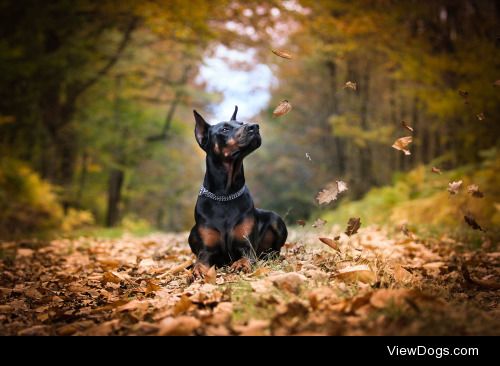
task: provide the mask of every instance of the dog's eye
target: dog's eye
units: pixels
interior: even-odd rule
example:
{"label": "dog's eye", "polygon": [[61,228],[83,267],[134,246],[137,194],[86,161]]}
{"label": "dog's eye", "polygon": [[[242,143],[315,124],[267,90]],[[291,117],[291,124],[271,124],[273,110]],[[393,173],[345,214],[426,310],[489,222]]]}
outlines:
{"label": "dog's eye", "polygon": [[222,132],[228,132],[229,130],[229,128],[227,127],[223,127],[222,130]]}

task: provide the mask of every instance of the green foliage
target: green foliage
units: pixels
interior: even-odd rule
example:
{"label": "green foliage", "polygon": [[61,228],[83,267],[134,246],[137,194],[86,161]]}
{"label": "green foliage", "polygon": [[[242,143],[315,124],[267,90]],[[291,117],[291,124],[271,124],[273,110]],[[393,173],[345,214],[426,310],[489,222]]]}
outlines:
{"label": "green foliage", "polygon": [[12,159],[2,158],[0,161],[0,235],[3,237],[14,237],[20,235],[27,235],[35,232],[48,230],[58,228],[61,223],[63,215],[61,206],[57,200],[56,191],[55,187],[40,178],[41,177],[24,163]]}
{"label": "green foliage", "polygon": [[[489,232],[496,235],[500,226],[500,211],[497,206],[500,199],[500,178],[498,174],[500,167],[500,155],[497,150],[491,150],[482,155],[486,158],[481,163],[468,165],[459,169],[445,171],[441,176],[431,172],[431,166],[420,166],[406,174],[399,174],[393,185],[371,189],[361,200],[343,202],[337,209],[321,214],[322,217],[330,222],[343,224],[350,217],[360,217],[364,225],[375,224],[382,224],[407,223],[416,227],[428,228],[444,226],[447,230],[451,227],[461,227],[461,231],[469,232],[473,231],[465,223],[463,217],[466,213],[471,213],[478,223]],[[451,195],[447,192],[448,182],[463,180],[461,191],[456,195]],[[484,194],[484,198],[475,198],[468,194],[466,187],[471,184],[477,184]]]}

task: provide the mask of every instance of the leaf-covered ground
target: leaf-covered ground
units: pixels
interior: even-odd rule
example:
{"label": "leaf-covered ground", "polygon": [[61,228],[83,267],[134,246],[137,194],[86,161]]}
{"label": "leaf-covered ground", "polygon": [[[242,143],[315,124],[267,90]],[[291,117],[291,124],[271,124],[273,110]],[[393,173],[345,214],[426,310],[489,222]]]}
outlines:
{"label": "leaf-covered ground", "polygon": [[[350,238],[342,234],[338,240],[332,240],[341,231],[336,226],[330,231],[308,227],[292,231],[280,258],[258,263],[252,274],[235,274],[219,268],[215,276],[193,281],[189,267],[193,260],[187,244],[187,234],[156,234],[141,238],[126,236],[119,239],[82,238],[47,241],[1,242],[0,335],[288,335],[292,334],[331,335],[420,335],[442,334],[459,335],[500,334],[499,298],[500,256],[497,245],[485,239],[481,250],[467,251],[464,244],[446,237],[425,239],[416,237],[411,233],[388,234],[384,229],[373,227],[364,228]],[[326,246],[319,237],[332,238]]]}

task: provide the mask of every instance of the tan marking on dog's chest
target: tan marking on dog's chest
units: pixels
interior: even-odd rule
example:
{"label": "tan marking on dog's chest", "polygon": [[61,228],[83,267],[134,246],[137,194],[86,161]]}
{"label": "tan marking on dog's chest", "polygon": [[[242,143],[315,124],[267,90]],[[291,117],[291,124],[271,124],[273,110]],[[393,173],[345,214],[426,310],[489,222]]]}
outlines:
{"label": "tan marking on dog's chest", "polygon": [[247,217],[239,224],[235,226],[232,232],[233,237],[238,240],[247,240],[249,235],[251,233],[255,223],[255,219],[252,217]]}
{"label": "tan marking on dog's chest", "polygon": [[205,227],[200,227],[198,230],[201,238],[204,245],[208,247],[213,247],[217,245],[221,240],[221,236],[219,232],[219,231],[216,230],[211,228]]}

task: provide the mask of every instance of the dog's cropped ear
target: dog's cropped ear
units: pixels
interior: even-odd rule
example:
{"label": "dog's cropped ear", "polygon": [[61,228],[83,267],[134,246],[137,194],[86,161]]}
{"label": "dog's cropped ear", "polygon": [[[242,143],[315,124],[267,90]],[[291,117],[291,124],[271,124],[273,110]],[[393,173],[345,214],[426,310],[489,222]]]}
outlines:
{"label": "dog's cropped ear", "polygon": [[209,125],[199,113],[195,110],[193,110],[194,115],[196,124],[195,127],[195,136],[197,141],[201,148],[205,150],[205,146],[208,140],[208,133]]}
{"label": "dog's cropped ear", "polygon": [[231,121],[235,121],[236,120],[236,116],[238,111],[238,107],[239,106],[235,105],[235,109],[231,118]]}

